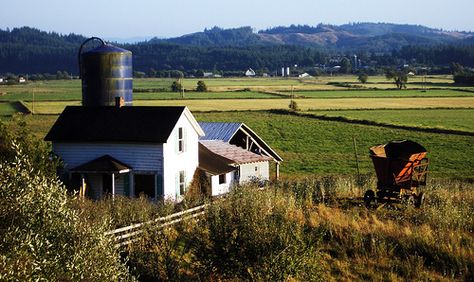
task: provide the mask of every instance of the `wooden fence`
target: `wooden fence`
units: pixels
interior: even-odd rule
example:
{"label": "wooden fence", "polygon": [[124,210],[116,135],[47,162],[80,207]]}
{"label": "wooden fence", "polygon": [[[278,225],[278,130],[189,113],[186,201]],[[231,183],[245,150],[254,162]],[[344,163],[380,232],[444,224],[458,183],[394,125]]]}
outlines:
{"label": "wooden fence", "polygon": [[140,234],[144,233],[143,229],[148,226],[153,226],[156,228],[163,228],[185,220],[197,217],[203,215],[208,204],[203,205],[199,206],[176,213],[145,222],[141,223],[134,224],[106,232],[105,235],[114,236],[115,244],[116,247],[120,247],[128,245],[135,241],[140,239]]}

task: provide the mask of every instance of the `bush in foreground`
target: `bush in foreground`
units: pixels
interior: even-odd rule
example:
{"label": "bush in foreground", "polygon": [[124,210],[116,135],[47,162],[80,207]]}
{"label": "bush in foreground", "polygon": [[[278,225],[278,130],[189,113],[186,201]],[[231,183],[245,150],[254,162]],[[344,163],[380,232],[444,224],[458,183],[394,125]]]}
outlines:
{"label": "bush in foreground", "polygon": [[109,281],[132,280],[125,265],[121,261],[118,253],[110,239],[103,235],[108,225],[104,220],[99,224],[92,226],[85,224],[74,210],[69,207],[70,199],[61,183],[54,178],[47,177],[33,166],[28,155],[23,153],[21,146],[13,144],[13,151],[17,152],[10,162],[1,161],[0,166],[0,281],[58,281],[62,280],[73,281]]}

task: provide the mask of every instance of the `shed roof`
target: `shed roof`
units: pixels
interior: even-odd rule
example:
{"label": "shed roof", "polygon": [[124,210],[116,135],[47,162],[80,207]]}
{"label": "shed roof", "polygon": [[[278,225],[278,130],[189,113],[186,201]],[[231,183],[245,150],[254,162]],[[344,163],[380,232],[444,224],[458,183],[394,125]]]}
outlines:
{"label": "shed roof", "polygon": [[226,173],[233,171],[237,169],[235,166],[231,166],[235,163],[231,160],[215,153],[210,150],[205,146],[199,142],[199,168],[213,175],[218,175]]}
{"label": "shed roof", "polygon": [[44,139],[48,141],[81,142],[105,142],[109,141],[130,142],[142,142],[165,143],[170,135],[178,120],[184,112],[187,117],[200,136],[205,134],[187,108],[183,106],[169,107],[144,106],[136,107],[123,107],[107,106],[95,107],[67,106]]}
{"label": "shed roof", "polygon": [[124,173],[130,171],[131,167],[118,160],[114,158],[109,155],[105,155],[90,161],[71,169],[72,172],[93,173],[115,173],[113,172]]}
{"label": "shed roof", "polygon": [[207,140],[220,140],[228,143],[232,143],[231,141],[238,131],[241,131],[245,134],[253,139],[258,145],[261,148],[265,151],[267,155],[271,156],[273,160],[279,162],[283,160],[271,147],[267,145],[265,141],[259,136],[249,127],[244,123],[222,122],[199,122],[199,124],[205,133],[205,136],[201,136],[199,139],[202,141]]}
{"label": "shed roof", "polygon": [[272,158],[268,156],[263,155],[259,155],[234,145],[218,140],[203,140],[199,142],[210,151],[214,153],[232,161],[236,164],[243,164],[247,163],[267,161],[272,160]]}

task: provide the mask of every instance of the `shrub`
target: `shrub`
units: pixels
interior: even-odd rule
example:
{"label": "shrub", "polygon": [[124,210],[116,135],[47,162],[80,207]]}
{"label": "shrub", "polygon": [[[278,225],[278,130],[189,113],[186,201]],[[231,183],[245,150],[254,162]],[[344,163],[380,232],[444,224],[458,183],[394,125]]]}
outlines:
{"label": "shrub", "polygon": [[200,80],[200,81],[197,82],[197,86],[196,91],[199,92],[207,92],[208,88],[207,90],[207,84],[206,86],[205,82]]}
{"label": "shrub", "polygon": [[1,162],[0,168],[0,281],[36,281],[43,280],[50,281],[69,280],[76,281],[80,280],[103,281],[132,280],[125,265],[120,261],[120,257],[111,240],[103,234],[108,226],[106,218],[99,224],[91,226],[81,221],[77,213],[69,207],[70,198],[66,195],[66,190],[56,178],[47,177],[33,166],[29,156],[24,153],[21,147],[13,143],[12,148],[15,153],[12,162]]}
{"label": "shrub", "polygon": [[300,109],[296,101],[292,100],[291,100],[289,105],[289,109],[292,111],[296,111],[295,112],[300,110]]}
{"label": "shrub", "polygon": [[171,91],[176,92],[181,92],[182,90],[182,84],[178,81],[173,81],[173,83],[171,85]]}
{"label": "shrub", "polygon": [[224,201],[220,201],[211,205],[202,223],[200,230],[194,230],[194,254],[200,262],[200,272],[204,279],[214,276],[217,280],[222,279],[233,279],[275,281],[283,281],[291,278],[303,280],[313,280],[319,276],[319,268],[317,246],[321,236],[317,233],[307,233],[306,229],[304,213],[291,195],[283,194],[274,190],[259,190],[249,187],[244,187],[233,190]]}
{"label": "shrub", "polygon": [[358,75],[358,80],[363,84],[367,83],[368,79],[368,75],[364,73],[362,73]]}

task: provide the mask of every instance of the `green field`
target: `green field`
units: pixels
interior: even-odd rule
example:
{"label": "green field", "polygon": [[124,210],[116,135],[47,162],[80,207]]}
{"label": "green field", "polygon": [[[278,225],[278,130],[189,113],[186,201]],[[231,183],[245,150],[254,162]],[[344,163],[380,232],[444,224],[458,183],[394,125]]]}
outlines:
{"label": "green field", "polygon": [[17,112],[17,109],[11,103],[5,102],[1,102],[0,105],[0,115],[5,116],[9,116]]}
{"label": "green field", "polygon": [[[287,94],[292,92],[297,95],[312,98],[368,97],[418,97],[473,96],[472,92],[459,92],[454,90],[463,90],[474,91],[474,87],[460,87],[453,84],[452,78],[445,76],[436,76],[427,78],[427,88],[444,88],[425,92],[411,90],[405,91],[382,91],[394,88],[394,84],[387,80],[382,76],[369,77],[369,83],[363,85],[358,82],[356,76],[326,76],[306,79],[288,78],[232,78],[206,79],[188,78],[182,80],[185,89],[188,93],[185,97],[190,99],[225,98],[271,98],[270,94],[256,95],[260,92],[283,92]],[[54,80],[50,81],[41,81],[18,85],[0,85],[0,101],[15,101],[19,100],[30,101],[62,101],[81,100],[81,85],[80,80]],[[180,95],[169,92],[171,83],[176,79],[168,78],[151,78],[149,79],[134,79],[134,99],[180,99]],[[192,92],[199,80],[203,80],[208,87],[209,91],[218,93],[196,93]],[[421,89],[421,77],[411,77],[407,85],[409,89],[416,88]],[[364,91],[364,88],[378,88],[381,92]],[[359,87],[361,91],[354,92],[345,90],[358,90],[352,87]]]}
{"label": "green field", "polygon": [[[341,122],[323,121],[312,118],[266,112],[242,111],[244,112],[215,112],[207,113],[193,112],[199,121],[245,122],[281,155],[284,160],[281,169],[283,176],[292,176],[316,174],[320,175],[333,174],[356,174],[352,137],[356,137],[361,171],[363,173],[373,173],[372,165],[368,155],[368,147],[396,139],[411,139],[423,144],[429,151],[431,160],[430,169],[434,176],[443,177],[474,178],[474,154],[474,137],[445,134],[427,133],[415,131],[395,129],[389,129],[377,126],[359,125]],[[38,116],[26,117],[29,128],[37,137],[43,138],[58,116]]]}
{"label": "green field", "polygon": [[423,128],[434,128],[456,130],[465,131],[474,133],[474,109],[422,109],[420,110],[355,110],[327,111],[314,111],[315,114],[336,117],[343,117],[356,120],[366,120],[389,124],[413,126]]}
{"label": "green field", "polygon": [[[432,155],[432,170],[435,175],[465,178],[474,176],[472,171],[474,157],[472,136],[420,132],[415,128],[446,129],[474,132],[474,92],[462,91],[452,85],[452,79],[446,75],[427,78],[431,84],[444,85],[445,89],[421,91],[417,90],[350,90],[335,86],[333,82],[358,83],[356,76],[335,76],[304,79],[260,78],[204,79],[209,88],[215,92],[185,92],[184,100],[180,94],[164,91],[175,79],[134,79],[134,106],[188,106],[200,120],[242,121],[247,123],[281,154],[285,160],[282,171],[286,176],[316,174],[355,174],[355,167],[352,146],[352,136],[356,137],[363,172],[372,172],[372,167],[366,153],[369,146],[395,139],[410,138],[426,146]],[[78,80],[68,81],[57,81],[0,87],[0,109],[4,119],[16,111],[11,102],[22,100],[35,115],[26,117],[33,133],[42,139],[66,105],[80,105],[80,84]],[[272,113],[268,110],[287,110],[291,99],[277,93],[292,94],[298,96],[295,100],[301,111],[319,116],[342,117],[346,121],[325,121],[310,117]],[[383,76],[368,78],[372,84],[391,85]],[[192,89],[199,79],[183,79],[185,88]],[[350,120],[377,122],[381,126],[353,124]],[[413,126],[413,130],[391,129],[384,125]],[[421,82],[421,77],[410,78],[414,84]],[[338,90],[318,91],[328,86]]]}

